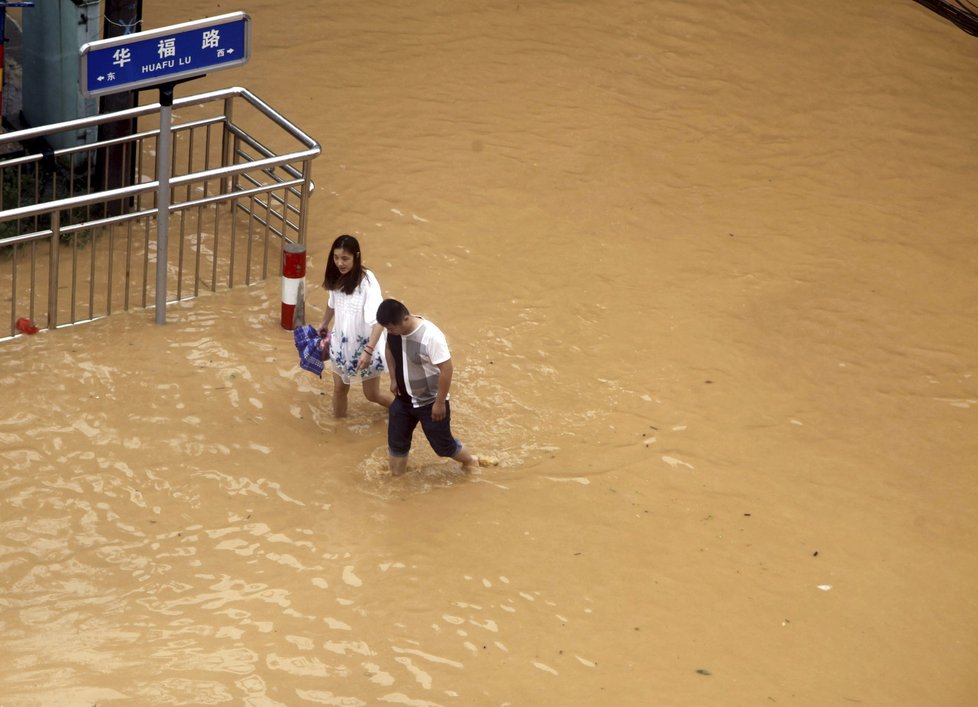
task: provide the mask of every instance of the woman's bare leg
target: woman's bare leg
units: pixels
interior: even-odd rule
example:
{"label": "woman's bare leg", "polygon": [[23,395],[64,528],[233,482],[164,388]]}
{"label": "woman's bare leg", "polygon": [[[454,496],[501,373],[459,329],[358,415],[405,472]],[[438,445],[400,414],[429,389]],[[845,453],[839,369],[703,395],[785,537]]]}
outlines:
{"label": "woman's bare leg", "polygon": [[342,378],[334,372],[333,374],[333,397],[332,401],[334,417],[341,418],[347,416],[348,402],[348,395],[350,386],[343,382]]}
{"label": "woman's bare leg", "polygon": [[378,376],[363,381],[363,391],[367,400],[378,404],[385,408],[390,408],[393,401],[393,394],[388,390],[383,390],[380,385],[382,377]]}

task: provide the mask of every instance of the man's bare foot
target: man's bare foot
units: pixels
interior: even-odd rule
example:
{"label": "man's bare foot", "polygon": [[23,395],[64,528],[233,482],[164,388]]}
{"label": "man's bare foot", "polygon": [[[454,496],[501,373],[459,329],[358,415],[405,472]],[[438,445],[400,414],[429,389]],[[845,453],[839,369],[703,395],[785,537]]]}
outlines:
{"label": "man's bare foot", "polygon": [[480,455],[471,455],[471,462],[463,465],[463,469],[470,470],[476,467],[483,467],[498,466],[498,460],[492,457]]}

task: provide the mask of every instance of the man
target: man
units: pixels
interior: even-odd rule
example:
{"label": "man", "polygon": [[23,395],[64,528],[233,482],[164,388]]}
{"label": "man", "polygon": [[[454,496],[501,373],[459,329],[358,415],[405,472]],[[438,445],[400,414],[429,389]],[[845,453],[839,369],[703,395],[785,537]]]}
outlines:
{"label": "man", "polygon": [[436,325],[420,316],[411,314],[405,305],[395,299],[385,299],[378,307],[377,320],[388,332],[385,355],[391,378],[391,390],[395,397],[389,410],[388,431],[389,462],[392,476],[401,476],[407,469],[407,461],[415,428],[420,423],[427,440],[437,455],[457,460],[467,472],[477,466],[490,464],[470,454],[452,434],[450,426],[451,413],[449,397],[453,368],[446,337]]}

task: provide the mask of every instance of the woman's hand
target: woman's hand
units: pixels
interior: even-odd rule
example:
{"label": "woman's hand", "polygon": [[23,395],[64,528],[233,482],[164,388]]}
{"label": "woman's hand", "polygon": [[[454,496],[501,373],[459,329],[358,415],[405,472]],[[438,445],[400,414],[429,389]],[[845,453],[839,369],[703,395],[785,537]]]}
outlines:
{"label": "woman's hand", "polygon": [[370,353],[365,350],[361,354],[359,358],[356,370],[359,372],[369,367],[372,357]]}

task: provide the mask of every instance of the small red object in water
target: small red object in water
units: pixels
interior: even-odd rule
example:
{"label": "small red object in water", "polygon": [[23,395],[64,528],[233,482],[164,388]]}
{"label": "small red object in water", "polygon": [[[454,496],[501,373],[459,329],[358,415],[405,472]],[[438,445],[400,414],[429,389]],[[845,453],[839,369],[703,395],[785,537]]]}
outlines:
{"label": "small red object in water", "polygon": [[29,335],[35,334],[40,330],[35,326],[26,318],[19,318],[16,322],[16,327],[19,331]]}

